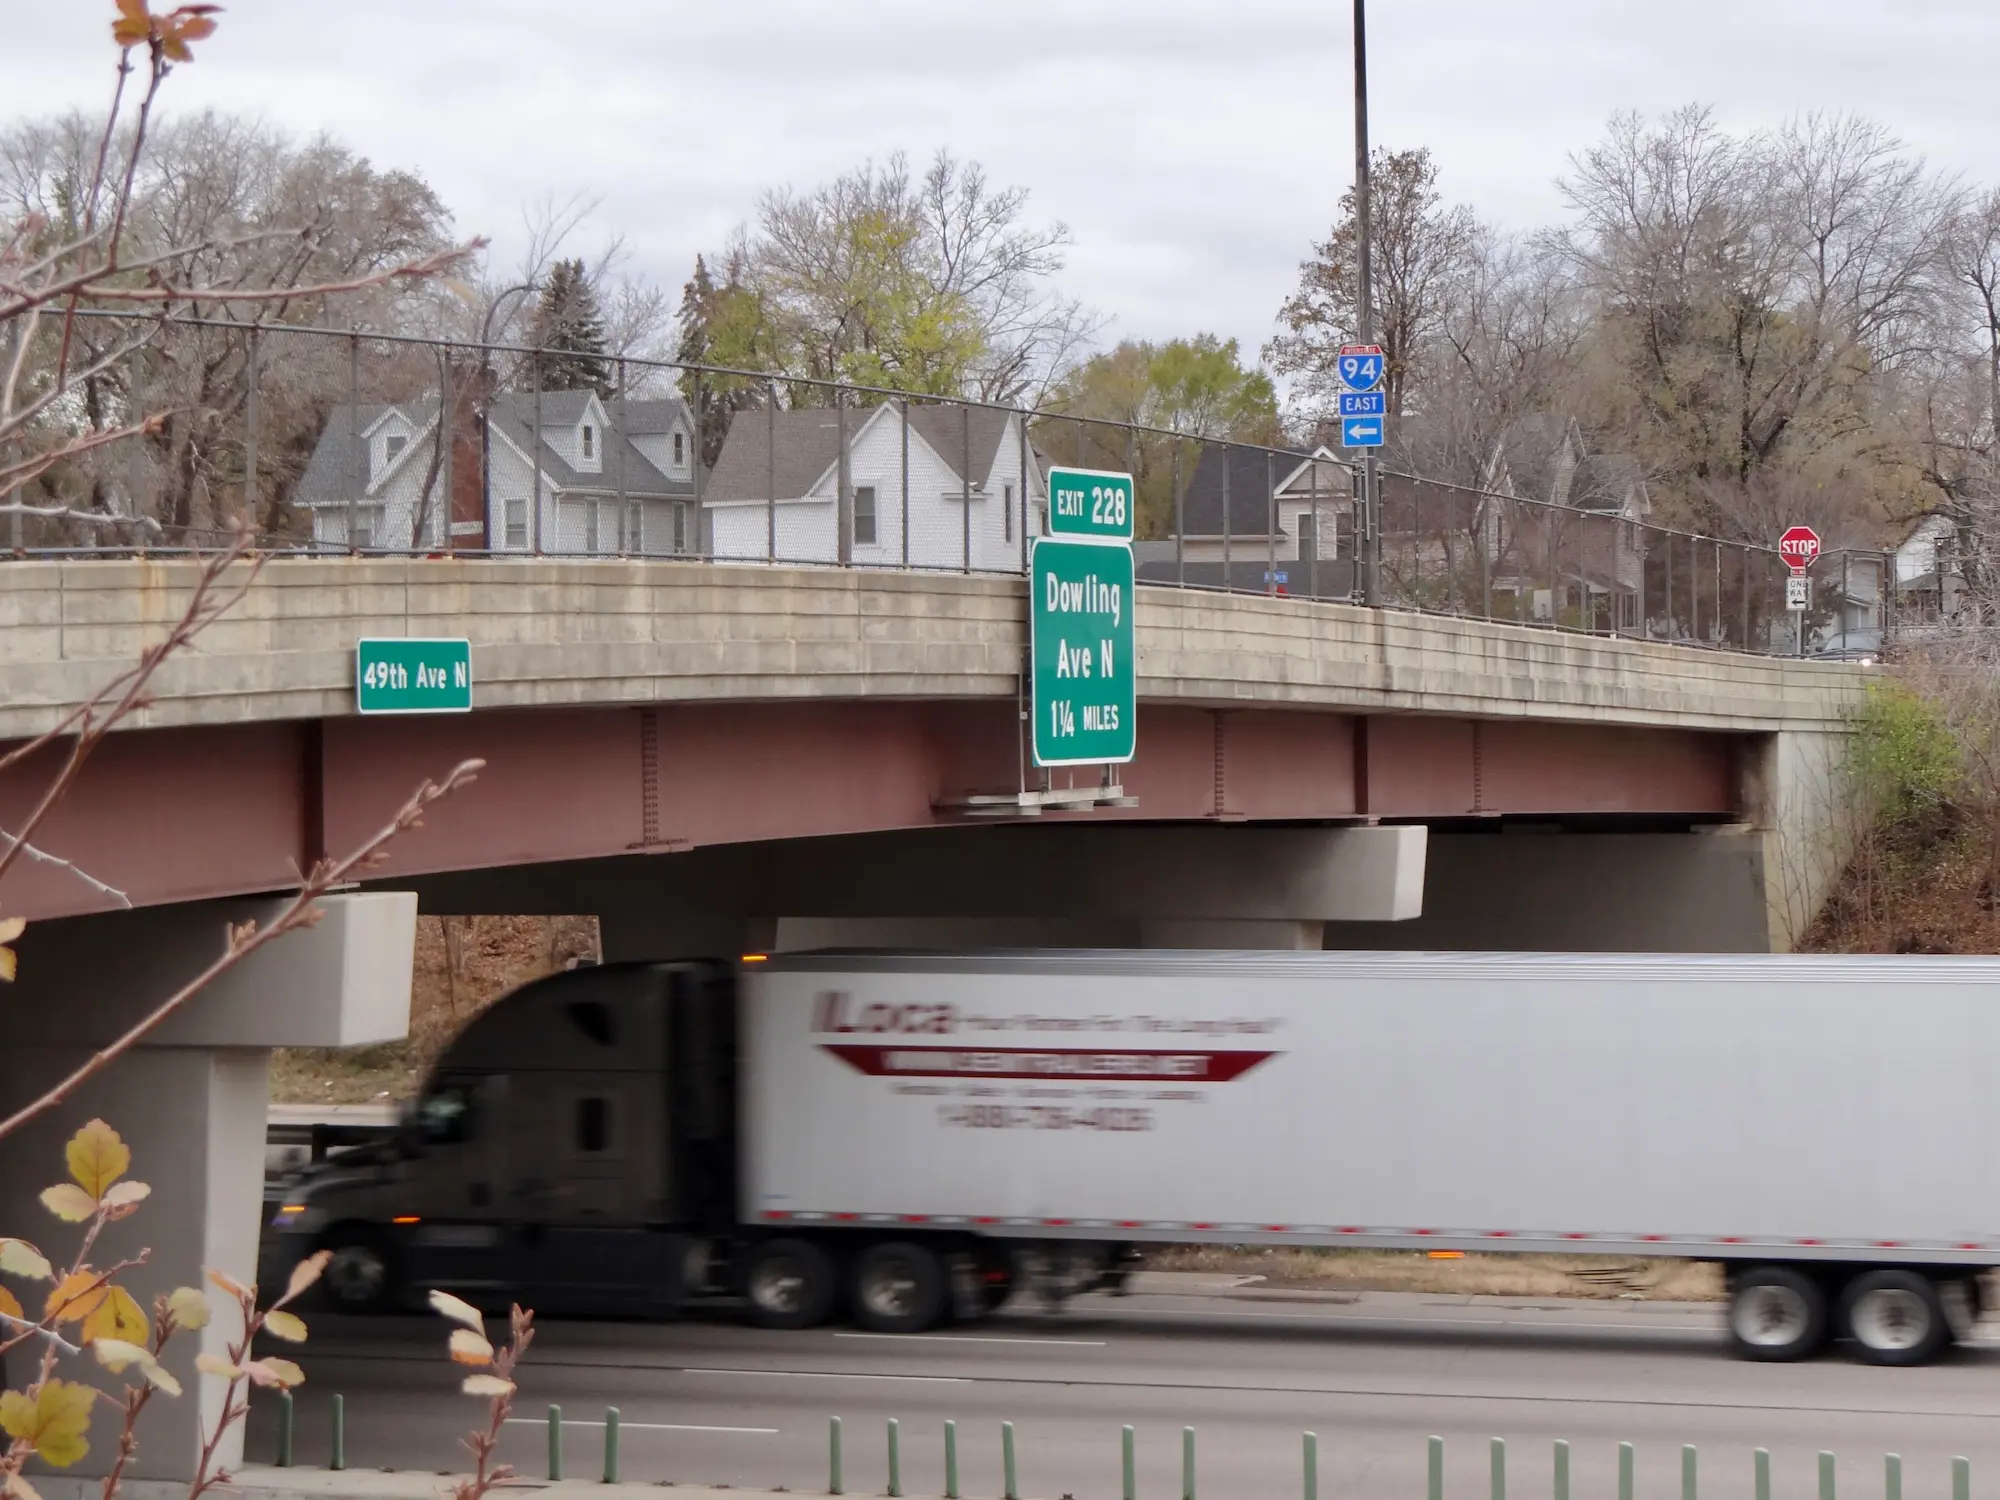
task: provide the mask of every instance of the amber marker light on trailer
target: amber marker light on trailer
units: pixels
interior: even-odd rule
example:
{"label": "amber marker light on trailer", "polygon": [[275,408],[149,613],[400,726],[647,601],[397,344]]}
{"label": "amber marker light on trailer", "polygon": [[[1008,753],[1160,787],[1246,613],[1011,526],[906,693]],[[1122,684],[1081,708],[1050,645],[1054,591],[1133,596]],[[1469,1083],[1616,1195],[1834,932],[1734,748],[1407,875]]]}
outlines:
{"label": "amber marker light on trailer", "polygon": [[421,1216],[409,1215],[407,1216],[396,1216],[391,1219],[392,1225],[413,1225],[421,1222]]}
{"label": "amber marker light on trailer", "polygon": [[768,961],[768,955],[760,952],[755,954],[743,954],[740,961],[746,964],[761,963]]}
{"label": "amber marker light on trailer", "polygon": [[1452,1260],[1464,1258],[1464,1252],[1457,1250],[1432,1250],[1427,1252],[1428,1258],[1436,1260]]}

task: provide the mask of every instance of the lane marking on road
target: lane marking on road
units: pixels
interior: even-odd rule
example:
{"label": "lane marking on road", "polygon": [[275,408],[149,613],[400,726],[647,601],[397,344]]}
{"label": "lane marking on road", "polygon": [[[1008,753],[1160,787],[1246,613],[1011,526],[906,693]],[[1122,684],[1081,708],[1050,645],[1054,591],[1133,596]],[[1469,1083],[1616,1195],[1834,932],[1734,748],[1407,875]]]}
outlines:
{"label": "lane marking on road", "polygon": [[932,1343],[956,1343],[1103,1348],[1109,1346],[1106,1340],[1059,1338],[880,1333],[839,1331],[833,1337],[846,1339]]}
{"label": "lane marking on road", "polygon": [[974,1377],[834,1372],[819,1372],[733,1368],[683,1367],[681,1374],[707,1376],[737,1376],[941,1384],[976,1384]]}
{"label": "lane marking on road", "polygon": [[[620,1420],[620,1431],[638,1430],[747,1435],[778,1435],[779,1429],[775,1428],[656,1423]],[[564,1426],[603,1428],[608,1424],[603,1420],[563,1418],[560,1424]],[[547,1427],[546,1419],[514,1417],[505,1419],[507,1425]]]}

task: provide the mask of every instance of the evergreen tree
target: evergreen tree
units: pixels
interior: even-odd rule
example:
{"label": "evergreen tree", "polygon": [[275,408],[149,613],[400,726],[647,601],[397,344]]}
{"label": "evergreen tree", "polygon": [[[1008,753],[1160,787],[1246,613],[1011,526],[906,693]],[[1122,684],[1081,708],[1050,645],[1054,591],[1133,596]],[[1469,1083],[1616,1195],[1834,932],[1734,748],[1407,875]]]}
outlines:
{"label": "evergreen tree", "polygon": [[595,390],[602,396],[609,396],[611,384],[603,317],[581,260],[559,260],[554,264],[542,289],[539,304],[530,327],[530,342],[540,353],[541,387],[546,390]]}
{"label": "evergreen tree", "polygon": [[[767,313],[764,299],[744,285],[745,265],[742,251],[732,250],[725,261],[720,282],[699,255],[691,279],[686,283],[678,316],[680,335],[676,358],[685,366],[704,365],[743,370],[780,370],[785,366],[781,337]],[[770,395],[767,383],[738,376],[704,374],[698,383],[690,369],[681,375],[681,392],[696,412],[702,463],[713,464],[719,455],[732,417],[737,413],[761,408]]]}

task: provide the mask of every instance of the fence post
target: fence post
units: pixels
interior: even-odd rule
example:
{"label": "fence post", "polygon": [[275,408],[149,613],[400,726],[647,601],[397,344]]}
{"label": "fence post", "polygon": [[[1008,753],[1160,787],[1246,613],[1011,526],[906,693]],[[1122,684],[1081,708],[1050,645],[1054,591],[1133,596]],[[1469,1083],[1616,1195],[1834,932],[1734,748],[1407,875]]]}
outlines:
{"label": "fence post", "polygon": [[837,1496],[843,1494],[841,1442],[842,1422],[840,1417],[834,1415],[829,1422],[829,1473],[828,1494]]}
{"label": "fence post", "polygon": [[1221,484],[1223,560],[1222,583],[1224,592],[1233,592],[1233,571],[1230,469],[1233,445],[1225,440],[1220,444],[1221,462]]}
{"label": "fence post", "polygon": [[294,1460],[294,1399],[290,1391],[281,1389],[279,1395],[279,1426],[276,1467],[292,1467]]}
{"label": "fence post", "polygon": [[777,385],[773,379],[767,383],[766,400],[767,479],[766,516],[767,544],[766,562],[773,563],[778,560],[777,547],[776,505],[777,501],[776,463]]}
{"label": "fence post", "polygon": [[359,395],[358,357],[359,347],[358,333],[351,330],[348,341],[348,493],[345,542],[350,556],[355,552],[355,537],[358,526],[361,491],[365,487],[367,470],[366,457],[360,450]]}
{"label": "fence post", "polygon": [[1902,1500],[1902,1468],[1900,1456],[1892,1453],[1885,1456],[1885,1500]]}
{"label": "fence post", "polygon": [[547,1411],[547,1477],[552,1481],[559,1481],[563,1478],[562,1427],[561,1407],[556,1404],[549,1404]]}
{"label": "fence post", "polygon": [[331,1451],[329,1469],[337,1472],[346,1468],[344,1422],[344,1396],[336,1392],[332,1397]]}
{"label": "fence post", "polygon": [[620,1410],[614,1406],[607,1406],[605,1417],[603,1480],[607,1484],[616,1484],[619,1480]]}
{"label": "fence post", "polygon": [[1317,1500],[1317,1450],[1316,1435],[1309,1431],[1303,1434],[1303,1500]]}
{"label": "fence post", "polygon": [[1428,1438],[1427,1483],[1427,1500],[1443,1500],[1444,1487],[1443,1470],[1444,1445],[1442,1437],[1434,1435]]}
{"label": "fence post", "polygon": [[1821,1451],[1818,1456],[1818,1488],[1819,1500],[1836,1500],[1836,1484],[1835,1455],[1829,1451]]}
{"label": "fence post", "polygon": [[[538,350],[532,357],[532,411],[533,431],[527,444],[531,455],[532,487],[531,547],[534,555],[539,556],[543,554],[545,537],[542,514],[543,502],[542,468],[540,461],[540,447],[543,437],[541,356]],[[560,521],[558,515],[557,539],[560,544]]]}
{"label": "fence post", "polygon": [[887,1493],[889,1497],[900,1497],[902,1491],[900,1469],[899,1420],[891,1416],[887,1421],[887,1452],[888,1470]]}
{"label": "fence post", "polygon": [[1618,1446],[1618,1500],[1633,1500],[1634,1448],[1630,1442],[1621,1442]]}
{"label": "fence post", "polygon": [[1004,1494],[1006,1500],[1018,1500],[1018,1484],[1014,1427],[1012,1422],[1003,1422],[1001,1426]]}
{"label": "fence post", "polygon": [[[693,372],[692,430],[689,441],[689,454],[693,499],[689,524],[683,528],[683,541],[688,552],[697,556],[704,555],[702,535],[705,495],[703,410],[706,398],[703,387],[703,371],[698,365]],[[643,552],[643,518],[640,527],[640,548]],[[621,402],[624,376],[621,372]]]}
{"label": "fence post", "polygon": [[1569,1500],[1570,1490],[1570,1446],[1567,1441],[1557,1440],[1554,1444],[1553,1469],[1554,1476],[1553,1489],[1554,1500]]}
{"label": "fence post", "polygon": [[1754,1451],[1754,1500],[1770,1500],[1771,1494],[1770,1471],[1770,1455],[1767,1449],[1759,1448]]}
{"label": "fence post", "polygon": [[246,333],[246,391],[244,473],[244,500],[246,515],[254,526],[260,511],[257,496],[257,473],[259,465],[260,412],[259,391],[259,327],[253,323]]}
{"label": "fence post", "polygon": [[1952,1472],[1953,1500],[1970,1500],[1971,1491],[1969,1458],[1961,1456],[1952,1460]]}
{"label": "fence post", "polygon": [[1172,442],[1170,476],[1174,513],[1176,584],[1182,587],[1186,585],[1184,537],[1185,527],[1184,502],[1180,475],[1181,455],[1181,436],[1176,430]]}
{"label": "fence post", "polygon": [[1506,1459],[1504,1438],[1495,1437],[1490,1440],[1490,1488],[1491,1500],[1506,1500]]}
{"label": "fence post", "polygon": [[956,1423],[948,1419],[944,1424],[945,1500],[959,1500],[959,1484]]}
{"label": "fence post", "polygon": [[1685,1444],[1682,1450],[1682,1500],[1697,1500],[1698,1475],[1697,1470],[1697,1450],[1694,1444]]}
{"label": "fence post", "polygon": [[1122,1500],[1136,1500],[1135,1443],[1135,1430],[1130,1424],[1122,1427]]}
{"label": "fence post", "polygon": [[972,531],[970,513],[972,494],[970,417],[970,405],[961,404],[961,451],[962,463],[961,486],[962,542],[962,571],[969,574],[972,570]]}
{"label": "fence post", "polygon": [[900,555],[902,568],[908,570],[910,563],[910,542],[909,535],[910,513],[909,406],[908,397],[899,397],[900,457],[900,481],[901,487],[900,510]]}
{"label": "fence post", "polygon": [[1183,1428],[1183,1467],[1182,1500],[1196,1500],[1196,1463],[1195,1430],[1192,1425]]}

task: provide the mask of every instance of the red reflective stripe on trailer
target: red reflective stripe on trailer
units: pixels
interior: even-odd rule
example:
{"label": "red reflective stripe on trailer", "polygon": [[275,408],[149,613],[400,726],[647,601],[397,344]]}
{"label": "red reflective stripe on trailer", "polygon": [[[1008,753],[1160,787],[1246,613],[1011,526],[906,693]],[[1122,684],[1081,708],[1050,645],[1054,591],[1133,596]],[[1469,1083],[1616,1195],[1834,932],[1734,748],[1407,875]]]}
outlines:
{"label": "red reflective stripe on trailer", "polygon": [[1338,1229],[1338,1233],[1345,1235],[1359,1234],[1366,1232],[1362,1228],[1353,1226],[1345,1226]]}
{"label": "red reflective stripe on trailer", "polygon": [[766,1210],[763,1215],[764,1218],[771,1221],[783,1221],[790,1216],[784,1211]]}
{"label": "red reflective stripe on trailer", "polygon": [[906,1214],[902,1216],[902,1221],[908,1223],[925,1223],[930,1222],[931,1216],[919,1214]]}
{"label": "red reflective stripe on trailer", "polygon": [[1803,1238],[1796,1241],[1797,1245],[1809,1247],[1819,1246],[1823,1243],[1820,1239],[1814,1238]]}
{"label": "red reflective stripe on trailer", "polygon": [[1069,1225],[1071,1221],[1066,1218],[1045,1218],[1040,1221],[1043,1225],[1055,1227],[1061,1227]]}
{"label": "red reflective stripe on trailer", "polygon": [[839,1222],[856,1222],[861,1216],[855,1212],[841,1212],[833,1215],[834,1219]]}
{"label": "red reflective stripe on trailer", "polygon": [[1954,1249],[1962,1251],[1975,1251],[1985,1249],[1982,1245],[1970,1243],[1963,1243],[1953,1246]]}
{"label": "red reflective stripe on trailer", "polygon": [[1001,1222],[996,1216],[979,1216],[972,1221],[976,1224],[989,1225]]}
{"label": "red reflective stripe on trailer", "polygon": [[1266,1225],[1263,1232],[1278,1233],[1287,1233],[1291,1231],[1289,1226],[1281,1225]]}
{"label": "red reflective stripe on trailer", "polygon": [[1733,1236],[1726,1236],[1720,1238],[1717,1243],[1732,1245],[1744,1243],[1743,1237]]}
{"label": "red reflective stripe on trailer", "polygon": [[1192,1229],[1203,1231],[1214,1229],[1213,1223],[1203,1222],[1197,1222],[1187,1226]]}
{"label": "red reflective stripe on trailer", "polygon": [[1513,1231],[1491,1231],[1485,1232],[1484,1237],[1496,1239],[1503,1239],[1513,1237]]}
{"label": "red reflective stripe on trailer", "polygon": [[1142,1221],[1129,1221],[1119,1221],[1117,1227],[1129,1229],[1143,1227]]}
{"label": "red reflective stripe on trailer", "polygon": [[1566,1240],[1578,1241],[1592,1237],[1587,1232],[1565,1232],[1561,1237]]}
{"label": "red reflective stripe on trailer", "polygon": [[1891,1241],[1875,1241],[1875,1248],[1903,1248],[1903,1242]]}
{"label": "red reflective stripe on trailer", "polygon": [[1667,1238],[1666,1236],[1657,1234],[1649,1234],[1641,1236],[1642,1241],[1646,1242],[1655,1243],[1664,1242]]}

